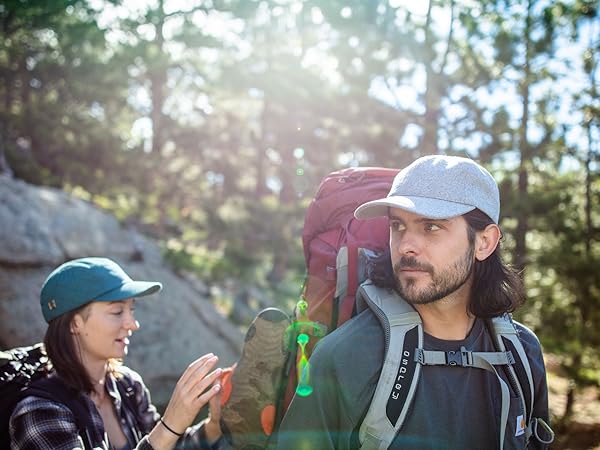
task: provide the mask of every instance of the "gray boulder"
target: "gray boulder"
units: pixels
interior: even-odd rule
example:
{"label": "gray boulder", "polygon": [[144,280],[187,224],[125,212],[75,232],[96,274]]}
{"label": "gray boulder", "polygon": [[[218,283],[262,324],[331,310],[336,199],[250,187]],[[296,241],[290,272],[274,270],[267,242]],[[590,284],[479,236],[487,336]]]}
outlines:
{"label": "gray boulder", "polygon": [[106,256],[116,261],[135,279],[161,281],[164,287],[161,293],[137,301],[136,314],[142,326],[132,337],[126,364],[141,373],[153,396],[153,401],[158,405],[166,405],[177,380],[187,365],[202,354],[212,352],[219,356],[221,366],[230,365],[239,358],[243,338],[241,332],[215,309],[205,288],[188,274],[184,276],[175,273],[165,263],[157,245],[134,230],[122,227],[115,218],[90,204],[56,189],[35,187],[6,176],[0,176],[0,348],[4,349],[38,342],[42,339],[46,328],[39,306],[39,292],[46,277],[56,266],[70,259],[88,256]]}

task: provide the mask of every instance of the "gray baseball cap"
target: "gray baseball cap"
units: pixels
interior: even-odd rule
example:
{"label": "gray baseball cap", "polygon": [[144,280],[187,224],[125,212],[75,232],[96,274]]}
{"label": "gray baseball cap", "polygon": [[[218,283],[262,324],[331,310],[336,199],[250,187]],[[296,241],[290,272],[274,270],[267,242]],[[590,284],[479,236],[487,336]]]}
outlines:
{"label": "gray baseball cap", "polygon": [[471,159],[456,156],[432,155],[419,158],[398,173],[386,198],[370,201],[359,206],[355,212],[355,218],[362,219],[388,215],[388,208],[399,208],[431,219],[446,219],[462,215],[477,208],[486,214],[498,225],[500,202],[497,183],[488,171]]}

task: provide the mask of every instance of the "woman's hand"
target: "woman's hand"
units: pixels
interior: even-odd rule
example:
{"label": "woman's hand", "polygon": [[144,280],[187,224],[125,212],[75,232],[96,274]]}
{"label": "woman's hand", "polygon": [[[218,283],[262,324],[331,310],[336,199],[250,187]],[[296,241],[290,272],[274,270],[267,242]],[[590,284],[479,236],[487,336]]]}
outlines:
{"label": "woman's hand", "polygon": [[[221,406],[222,389],[220,389],[218,394],[212,397],[209,401],[209,414],[207,419],[204,423],[204,429],[207,441],[211,444],[221,437],[222,433],[220,425],[221,411],[222,404]],[[217,384],[221,384],[220,379],[215,382]]]}
{"label": "woman's hand", "polygon": [[204,429],[207,441],[212,444],[222,436],[222,431],[220,423],[222,407],[228,401],[227,392],[227,383],[229,386],[229,394],[231,387],[231,377],[237,364],[236,362],[233,366],[222,369],[220,378],[214,383],[219,383],[221,387],[219,394],[211,398],[209,402],[209,414],[204,423]]}
{"label": "woman's hand", "polygon": [[[217,400],[210,400],[218,396],[222,386],[217,381],[221,375],[222,369],[218,368],[210,372],[218,361],[218,357],[209,353],[192,362],[184,372],[177,383],[171,398],[163,415],[163,419],[170,428],[178,433],[183,433],[189,425],[190,426],[202,407],[211,401],[211,407]],[[220,408],[218,413],[220,417]]]}

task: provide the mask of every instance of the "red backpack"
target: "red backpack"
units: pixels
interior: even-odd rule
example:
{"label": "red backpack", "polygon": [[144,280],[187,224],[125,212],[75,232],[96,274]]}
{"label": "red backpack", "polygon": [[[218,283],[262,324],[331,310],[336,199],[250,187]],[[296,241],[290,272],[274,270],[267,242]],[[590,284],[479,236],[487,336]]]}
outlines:
{"label": "red backpack", "polygon": [[304,302],[300,302],[296,315],[296,331],[309,337],[296,356],[296,367],[291,367],[283,408],[285,411],[298,387],[298,374],[303,361],[307,360],[314,345],[321,337],[337,328],[353,315],[356,291],[363,277],[364,269],[359,267],[358,255],[361,248],[377,252],[387,250],[389,239],[389,227],[387,218],[381,217],[361,221],[354,217],[354,210],[363,203],[387,196],[395,176],[399,170],[373,167],[356,167],[332,172],[324,178],[306,212],[302,238],[307,272],[303,293]]}

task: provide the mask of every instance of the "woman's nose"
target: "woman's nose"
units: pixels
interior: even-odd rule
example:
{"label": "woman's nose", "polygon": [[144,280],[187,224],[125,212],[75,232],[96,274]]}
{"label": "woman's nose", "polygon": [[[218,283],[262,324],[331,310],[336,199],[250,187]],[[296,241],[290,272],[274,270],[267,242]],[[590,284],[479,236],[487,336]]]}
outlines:
{"label": "woman's nose", "polygon": [[127,315],[126,321],[124,325],[125,327],[131,331],[135,331],[139,329],[140,325],[138,321],[136,320],[134,316],[133,311],[130,311]]}

